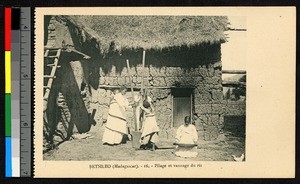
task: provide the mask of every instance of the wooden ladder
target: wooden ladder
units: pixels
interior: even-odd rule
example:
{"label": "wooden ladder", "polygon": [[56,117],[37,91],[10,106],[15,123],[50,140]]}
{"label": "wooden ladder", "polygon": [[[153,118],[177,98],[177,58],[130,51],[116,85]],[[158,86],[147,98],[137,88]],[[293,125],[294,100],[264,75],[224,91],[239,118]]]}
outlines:
{"label": "wooden ladder", "polygon": [[[48,84],[44,86],[44,90],[45,89],[43,98],[44,100],[48,100],[50,93],[54,78],[56,78],[55,73],[56,75],[56,70],[61,66],[59,65],[58,64],[60,55],[61,55],[62,50],[60,49],[46,49],[44,55],[44,60],[47,61],[48,61],[47,66],[47,67],[51,67],[51,71],[49,75],[44,75],[43,78],[44,76],[44,81],[46,81],[45,79],[48,79],[47,83]],[[50,52],[56,52],[56,54],[54,55],[49,55]]]}
{"label": "wooden ladder", "polygon": [[[44,73],[45,71],[45,69],[49,69],[47,73],[48,74],[44,74],[43,78],[44,78],[44,90],[43,100],[46,101],[46,106],[48,106],[48,100],[53,83],[54,79],[55,77],[56,79],[56,72],[59,67],[60,67],[58,64],[60,55],[61,55],[62,50],[59,48],[54,49],[48,48],[50,49],[46,48],[44,54]],[[43,130],[44,136],[47,142],[51,144],[46,145],[47,149],[51,149],[54,148],[53,139],[54,138],[50,136],[51,127],[49,127],[49,125],[46,111],[44,111],[44,114],[43,119],[44,123]],[[50,70],[50,75],[49,73]]]}

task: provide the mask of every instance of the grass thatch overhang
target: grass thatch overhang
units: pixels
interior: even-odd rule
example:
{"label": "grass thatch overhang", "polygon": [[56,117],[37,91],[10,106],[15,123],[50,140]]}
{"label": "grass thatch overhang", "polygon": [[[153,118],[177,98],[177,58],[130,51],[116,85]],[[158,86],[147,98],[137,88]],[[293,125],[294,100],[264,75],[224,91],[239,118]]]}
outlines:
{"label": "grass thatch overhang", "polygon": [[95,39],[99,44],[100,52],[104,55],[110,51],[117,51],[121,52],[124,49],[151,49],[160,50],[168,48],[185,46],[190,47],[205,43],[211,44],[222,43],[226,41],[224,33],[227,29],[228,24],[228,20],[226,16],[83,16],[77,15],[75,16],[58,16],[59,18],[64,20],[78,28],[81,33],[81,36],[87,39]]}

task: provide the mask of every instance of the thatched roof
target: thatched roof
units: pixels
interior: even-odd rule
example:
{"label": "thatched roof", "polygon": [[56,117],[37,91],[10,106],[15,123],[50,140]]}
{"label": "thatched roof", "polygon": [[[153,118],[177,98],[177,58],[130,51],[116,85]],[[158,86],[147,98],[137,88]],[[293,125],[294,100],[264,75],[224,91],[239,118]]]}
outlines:
{"label": "thatched roof", "polygon": [[226,39],[223,32],[227,29],[228,22],[227,17],[223,16],[59,16],[79,28],[84,37],[88,39],[95,38],[99,44],[101,53],[105,53],[110,50],[135,49],[143,48],[144,49],[161,49],[182,46],[186,46],[190,47],[204,43],[209,43],[211,44],[224,42]]}

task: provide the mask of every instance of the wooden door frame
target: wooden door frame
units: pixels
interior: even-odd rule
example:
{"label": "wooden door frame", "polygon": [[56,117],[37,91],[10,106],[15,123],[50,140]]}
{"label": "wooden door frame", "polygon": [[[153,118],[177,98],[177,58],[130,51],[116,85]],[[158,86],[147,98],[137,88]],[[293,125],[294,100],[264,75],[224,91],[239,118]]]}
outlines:
{"label": "wooden door frame", "polygon": [[171,127],[174,127],[174,122],[173,117],[174,119],[173,115],[174,116],[173,114],[174,106],[173,107],[174,103],[174,96],[171,92],[171,104],[172,110],[171,108],[172,111],[171,116],[172,114],[171,119]]}
{"label": "wooden door frame", "polygon": [[[171,105],[172,109],[170,110],[172,110],[171,123],[171,127],[174,127],[174,114],[173,116],[174,112],[174,95],[171,91]],[[188,88],[186,89],[191,89],[190,98],[190,102],[191,108],[190,115],[192,121],[193,109],[193,93],[195,89],[196,88]],[[172,88],[175,89],[180,89],[178,88]]]}

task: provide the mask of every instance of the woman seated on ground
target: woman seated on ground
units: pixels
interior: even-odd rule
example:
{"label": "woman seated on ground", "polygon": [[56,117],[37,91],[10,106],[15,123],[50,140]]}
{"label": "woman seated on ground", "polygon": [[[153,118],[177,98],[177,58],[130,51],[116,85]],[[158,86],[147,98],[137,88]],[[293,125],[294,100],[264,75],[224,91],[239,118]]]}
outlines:
{"label": "woman seated on ground", "polygon": [[106,125],[102,140],[104,144],[111,145],[116,145],[122,143],[123,143],[124,139],[128,133],[127,122],[125,113],[125,109],[129,107],[129,103],[125,96],[126,91],[126,87],[122,86],[120,90],[115,90],[113,99],[111,100],[109,109],[108,116],[106,123]]}
{"label": "woman seated on ground", "polygon": [[157,124],[156,119],[154,112],[154,108],[151,102],[151,99],[148,98],[148,99],[144,101],[142,106],[141,107],[142,111],[144,111],[145,115],[141,131],[142,132],[141,139],[141,147],[145,149],[149,148],[153,151],[155,150],[156,146],[155,144],[158,142],[158,136],[159,128]]}
{"label": "woman seated on ground", "polygon": [[197,148],[197,143],[198,137],[197,132],[195,126],[191,124],[191,120],[190,116],[186,116],[184,119],[184,125],[182,125],[178,128],[176,136],[176,147],[174,151],[174,154],[177,156],[186,158],[189,157],[195,157],[198,155]]}

